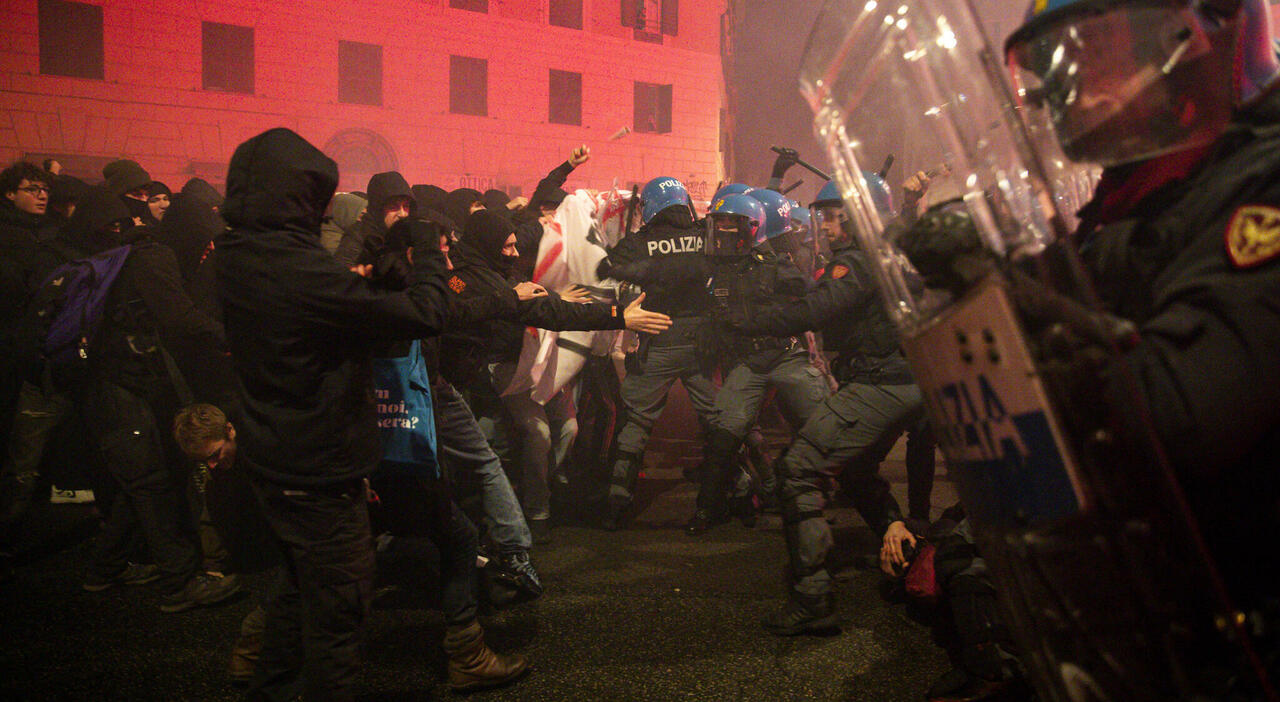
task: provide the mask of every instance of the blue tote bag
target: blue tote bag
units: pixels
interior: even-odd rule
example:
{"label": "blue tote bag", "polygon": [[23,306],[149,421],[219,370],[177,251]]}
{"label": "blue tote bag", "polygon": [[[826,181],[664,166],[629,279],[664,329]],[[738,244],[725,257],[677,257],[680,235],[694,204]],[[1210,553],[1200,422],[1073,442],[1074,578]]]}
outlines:
{"label": "blue tote bag", "polygon": [[373,360],[374,387],[379,426],[384,448],[382,469],[415,474],[425,477],[438,478],[440,474],[436,454],[437,443],[429,379],[418,341],[414,340],[407,356],[393,358],[378,358]]}

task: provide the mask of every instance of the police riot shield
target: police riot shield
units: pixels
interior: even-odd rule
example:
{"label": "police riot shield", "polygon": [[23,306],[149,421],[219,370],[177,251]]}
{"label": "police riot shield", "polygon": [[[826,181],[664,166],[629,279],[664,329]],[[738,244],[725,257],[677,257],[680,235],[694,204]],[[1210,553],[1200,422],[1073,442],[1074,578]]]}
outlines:
{"label": "police riot shield", "polygon": [[[1131,384],[1133,403],[1142,396],[1119,360],[1136,336],[1131,327],[1102,314],[1069,240],[1075,214],[1098,175],[1066,160],[1047,125],[1024,116],[968,0],[828,0],[809,38],[801,68],[801,90],[815,111],[815,133],[832,158],[833,174],[863,250],[873,254],[875,278],[923,394],[951,474],[997,584],[1002,610],[1043,700],[1190,700],[1216,696],[1258,671],[1241,615],[1236,613],[1153,431],[1118,437],[1107,419],[1113,411],[1097,392],[1104,382]],[[907,173],[937,173],[920,202],[907,202],[890,222],[878,211],[860,173],[892,153]]]}

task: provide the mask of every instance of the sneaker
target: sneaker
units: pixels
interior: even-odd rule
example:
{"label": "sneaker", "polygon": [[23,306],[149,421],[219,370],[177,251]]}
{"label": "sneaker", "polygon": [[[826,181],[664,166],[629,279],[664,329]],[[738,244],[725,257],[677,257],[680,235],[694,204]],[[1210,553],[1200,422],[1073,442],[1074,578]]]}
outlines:
{"label": "sneaker", "polygon": [[157,567],[152,564],[141,564],[129,563],[122,571],[111,577],[104,577],[91,573],[86,579],[82,586],[85,591],[92,592],[99,592],[117,585],[141,585],[153,582],[161,577]]}
{"label": "sneaker", "polygon": [[490,562],[490,566],[485,571],[488,582],[489,599],[494,606],[501,609],[537,599],[544,592],[540,577],[525,551],[502,554],[498,559]]}
{"label": "sneaker", "polygon": [[183,588],[177,592],[163,597],[160,607],[162,612],[171,613],[179,612],[202,606],[214,605],[235,595],[241,591],[241,586],[236,575],[218,577],[202,572],[189,580]]}
{"label": "sneaker", "polygon": [[807,596],[792,592],[786,604],[780,609],[767,617],[761,622],[765,629],[776,635],[783,636],[793,636],[805,633],[813,633],[830,632],[839,628],[831,595]]}
{"label": "sneaker", "polygon": [[51,486],[51,493],[50,502],[53,504],[82,504],[95,502],[95,497],[92,490],[68,490],[60,489],[55,486]]}

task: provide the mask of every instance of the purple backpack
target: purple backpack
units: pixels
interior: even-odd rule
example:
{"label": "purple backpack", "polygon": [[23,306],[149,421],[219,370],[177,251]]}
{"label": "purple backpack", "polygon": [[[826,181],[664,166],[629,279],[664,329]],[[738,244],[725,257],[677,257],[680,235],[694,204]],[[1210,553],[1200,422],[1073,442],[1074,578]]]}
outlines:
{"label": "purple backpack", "polygon": [[49,364],[61,368],[82,367],[89,362],[90,348],[101,325],[108,295],[113,284],[131,252],[131,246],[127,245],[98,253],[88,258],[72,261],[55,269],[43,285],[37,299],[36,314],[47,324],[48,332],[44,339],[42,353]]}

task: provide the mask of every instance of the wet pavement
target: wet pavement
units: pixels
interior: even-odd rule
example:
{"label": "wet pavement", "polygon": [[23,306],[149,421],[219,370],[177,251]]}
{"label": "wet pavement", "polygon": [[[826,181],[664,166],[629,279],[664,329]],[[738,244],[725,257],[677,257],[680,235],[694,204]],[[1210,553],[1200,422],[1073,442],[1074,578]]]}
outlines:
{"label": "wet pavement", "polygon": [[[948,667],[945,654],[932,642],[930,629],[901,604],[884,599],[880,574],[870,566],[879,541],[850,509],[834,509],[840,634],[823,637],[776,638],[759,627],[759,619],[782,603],[784,554],[779,517],[767,515],[752,529],[733,522],[693,539],[679,528],[692,511],[694,487],[680,478],[680,467],[690,461],[681,442],[658,442],[651,449],[641,491],[642,510],[628,530],[611,533],[580,526],[558,526],[552,543],[533,552],[548,592],[538,601],[482,618],[491,647],[527,654],[535,670],[509,688],[470,695],[479,700],[919,700],[930,683]],[[255,605],[255,593],[217,607],[176,614],[161,614],[158,593],[144,585],[88,594],[80,586],[96,521],[90,505],[51,505],[38,517],[38,533],[52,551],[18,566],[14,580],[0,586],[0,615],[5,634],[0,642],[0,699],[234,700],[242,694],[225,675],[228,653],[242,617]],[[369,700],[426,700],[453,697],[444,684],[443,618],[430,607],[431,576],[403,556],[388,560],[392,588],[384,587],[368,624],[366,656],[358,692]],[[898,447],[882,469],[905,505],[905,475]],[[940,474],[933,498],[935,515],[954,498],[950,484]],[[253,593],[265,590],[265,575],[242,576]]]}

